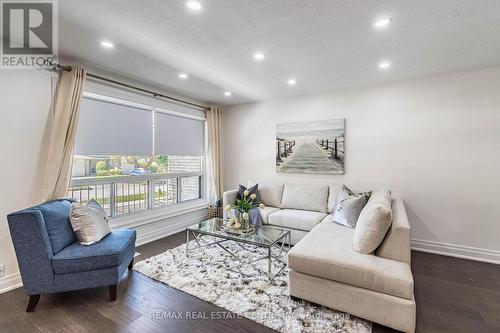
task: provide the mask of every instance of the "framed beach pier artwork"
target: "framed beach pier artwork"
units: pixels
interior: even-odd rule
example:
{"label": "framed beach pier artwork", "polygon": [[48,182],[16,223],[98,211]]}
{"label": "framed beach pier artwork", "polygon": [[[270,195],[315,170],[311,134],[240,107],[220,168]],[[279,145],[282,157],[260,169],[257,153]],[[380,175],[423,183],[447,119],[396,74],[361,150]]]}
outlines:
{"label": "framed beach pier artwork", "polygon": [[282,173],[301,173],[324,174],[344,174],[345,149],[345,119],[332,119],[330,120],[325,120],[295,123],[287,123],[277,124],[276,129],[276,171]]}

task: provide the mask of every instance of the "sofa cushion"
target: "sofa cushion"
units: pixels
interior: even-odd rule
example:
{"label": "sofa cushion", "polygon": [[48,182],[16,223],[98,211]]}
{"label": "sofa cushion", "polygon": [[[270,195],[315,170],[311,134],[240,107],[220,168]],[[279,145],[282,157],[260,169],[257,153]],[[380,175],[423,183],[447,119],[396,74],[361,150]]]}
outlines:
{"label": "sofa cushion", "polygon": [[386,294],[408,299],[413,299],[413,278],[409,264],[370,255],[363,254],[353,250],[352,244],[354,236],[354,230],[347,227],[325,221],[319,224],[288,252],[288,265],[290,269],[301,273],[331,280]]}
{"label": "sofa cushion", "polygon": [[300,230],[309,231],[313,229],[316,225],[324,219],[328,215],[325,213],[317,212],[301,210],[284,209],[273,213],[268,216],[268,224],[281,227],[296,229]]}
{"label": "sofa cushion", "polygon": [[89,246],[81,245],[76,242],[66,247],[52,258],[52,263],[53,269],[56,274],[64,274],[104,269],[120,266],[127,259],[134,255],[136,234],[135,230],[125,229],[115,230],[100,241]]}
{"label": "sofa cushion", "polygon": [[304,210],[323,212],[327,212],[327,207],[328,193],[329,189],[328,185],[319,185],[309,184],[305,185],[291,184],[285,184],[283,192],[283,196],[281,204],[281,208]]}
{"label": "sofa cushion", "polygon": [[55,255],[67,246],[76,241],[76,237],[73,231],[70,221],[70,212],[71,202],[67,200],[56,200],[33,207],[32,210],[39,210],[43,217],[52,248]]}
{"label": "sofa cushion", "polygon": [[355,231],[353,245],[355,250],[362,253],[367,254],[374,252],[381,243],[390,227],[392,220],[391,199],[391,195],[390,191],[384,190],[376,190],[371,196],[366,205],[359,216]]}
{"label": "sofa cushion", "polygon": [[259,186],[258,186],[260,202],[267,206],[280,207],[281,204],[284,185],[283,184],[265,183],[259,183]]}
{"label": "sofa cushion", "polygon": [[260,213],[262,218],[262,222],[265,224],[268,224],[268,218],[270,214],[280,211],[280,208],[268,206],[263,207],[265,208],[259,208]]}

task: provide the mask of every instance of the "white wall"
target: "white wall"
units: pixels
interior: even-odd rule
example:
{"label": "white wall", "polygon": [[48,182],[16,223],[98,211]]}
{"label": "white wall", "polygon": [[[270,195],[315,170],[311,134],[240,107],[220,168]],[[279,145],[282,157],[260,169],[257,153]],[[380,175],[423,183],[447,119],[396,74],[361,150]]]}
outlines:
{"label": "white wall", "polygon": [[[40,189],[43,180],[46,152],[43,148],[43,142],[47,140],[48,134],[46,130],[49,124],[51,104],[52,78],[54,74],[46,71],[26,70],[0,70],[0,265],[4,263],[6,270],[6,276],[0,279],[0,293],[20,285],[21,281],[7,222],[6,215],[17,210],[41,203]],[[164,210],[159,209],[147,214],[139,214],[112,221],[112,227],[128,227],[135,228],[138,233],[137,244],[143,244],[182,230],[188,225],[201,220],[206,216],[206,203],[201,200],[189,204],[176,206],[172,209]]]}
{"label": "white wall", "polygon": [[45,71],[17,70],[0,70],[0,212],[0,264],[5,264],[6,276],[0,280],[0,290],[6,286],[19,283],[18,269],[7,223],[6,214],[27,207],[38,202],[40,198],[38,191],[40,189],[42,172],[44,150],[42,148],[42,138],[44,138],[51,104],[51,73]]}
{"label": "white wall", "polygon": [[[388,188],[404,199],[412,227],[412,236],[414,248],[500,263],[500,68],[495,68],[402,82],[242,105],[226,108],[224,112],[224,173],[226,190],[251,180],[275,180],[295,183],[318,182],[344,183],[357,189]],[[341,176],[290,174],[275,173],[275,127],[277,123],[327,119],[346,118],[346,174]]]}

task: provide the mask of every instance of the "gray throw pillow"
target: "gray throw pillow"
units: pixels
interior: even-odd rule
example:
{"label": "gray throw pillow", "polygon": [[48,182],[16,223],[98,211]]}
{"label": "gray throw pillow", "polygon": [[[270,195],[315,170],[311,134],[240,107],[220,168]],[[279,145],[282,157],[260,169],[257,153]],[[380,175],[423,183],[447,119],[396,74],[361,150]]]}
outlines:
{"label": "gray throw pillow", "polygon": [[92,199],[85,206],[78,203],[72,203],[70,213],[70,221],[74,232],[79,243],[83,245],[90,245],[99,241],[111,232],[110,226],[109,226],[107,214],[101,205],[96,201]]}
{"label": "gray throw pillow", "polygon": [[334,209],[331,215],[331,221],[351,228],[355,228],[359,216],[361,212],[365,206],[367,202],[367,197],[368,193],[362,193],[356,194],[346,186],[344,184],[337,195],[337,201]]}
{"label": "gray throw pillow", "polygon": [[249,195],[255,194],[256,196],[256,200],[255,198],[254,202],[260,202],[258,187],[258,184],[256,184],[248,188],[240,184],[239,187],[237,197],[237,199],[242,200],[244,199],[244,191],[248,189]]}

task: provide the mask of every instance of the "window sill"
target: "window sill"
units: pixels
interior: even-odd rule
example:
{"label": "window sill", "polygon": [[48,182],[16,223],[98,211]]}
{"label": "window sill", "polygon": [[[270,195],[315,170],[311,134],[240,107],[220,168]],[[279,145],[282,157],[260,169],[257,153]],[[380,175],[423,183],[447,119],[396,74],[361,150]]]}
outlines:
{"label": "window sill", "polygon": [[110,224],[111,228],[132,228],[170,218],[200,210],[207,208],[208,202],[203,199],[198,199],[187,202],[173,205],[170,207],[159,208],[129,215],[120,217],[110,220]]}

